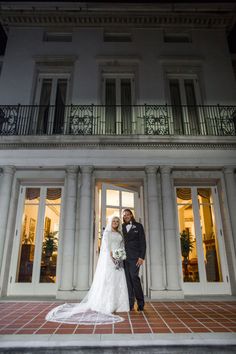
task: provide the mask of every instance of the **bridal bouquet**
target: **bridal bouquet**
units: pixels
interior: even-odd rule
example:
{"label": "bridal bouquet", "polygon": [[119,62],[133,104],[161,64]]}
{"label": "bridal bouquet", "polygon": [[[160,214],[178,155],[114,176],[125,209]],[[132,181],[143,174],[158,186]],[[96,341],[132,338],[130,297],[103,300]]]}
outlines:
{"label": "bridal bouquet", "polygon": [[114,249],[112,256],[113,256],[113,260],[115,264],[116,268],[117,270],[118,268],[118,270],[122,268],[123,264],[123,260],[127,259],[126,258],[126,253],[124,248],[120,248],[115,250]]}

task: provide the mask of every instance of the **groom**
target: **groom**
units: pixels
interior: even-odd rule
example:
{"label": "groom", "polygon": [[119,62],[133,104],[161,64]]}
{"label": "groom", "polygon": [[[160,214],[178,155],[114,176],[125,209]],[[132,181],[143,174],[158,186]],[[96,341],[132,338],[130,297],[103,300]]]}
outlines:
{"label": "groom", "polygon": [[129,296],[130,310],[132,311],[134,307],[135,297],[138,304],[138,311],[143,311],[144,307],[144,297],[139,276],[139,267],[143,264],[145,256],[146,248],[146,243],[144,230],[142,224],[136,222],[132,213],[131,209],[125,209],[123,212],[123,217],[122,232],[123,230],[125,248],[127,257],[124,263],[127,284]]}

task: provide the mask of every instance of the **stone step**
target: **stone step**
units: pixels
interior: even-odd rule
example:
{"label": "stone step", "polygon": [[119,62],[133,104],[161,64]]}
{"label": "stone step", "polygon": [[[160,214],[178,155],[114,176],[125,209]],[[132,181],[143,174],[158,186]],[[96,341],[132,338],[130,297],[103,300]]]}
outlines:
{"label": "stone step", "polygon": [[0,354],[167,354],[171,353],[180,354],[212,354],[223,354],[236,353],[236,345],[221,345],[223,346],[215,345],[193,346],[188,346],[142,346],[134,347],[136,346],[128,347],[130,346],[124,347],[125,346],[117,347],[74,347],[76,346],[68,347],[37,347],[39,348],[31,347],[23,348],[21,347],[0,349]]}

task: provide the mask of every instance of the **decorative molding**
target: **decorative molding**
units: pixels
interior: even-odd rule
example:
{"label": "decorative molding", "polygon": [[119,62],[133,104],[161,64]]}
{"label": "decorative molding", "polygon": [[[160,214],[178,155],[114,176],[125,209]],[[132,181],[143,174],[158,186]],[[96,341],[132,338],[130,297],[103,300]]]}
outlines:
{"label": "decorative molding", "polygon": [[201,65],[204,61],[204,57],[200,56],[184,55],[186,56],[174,55],[172,56],[160,56],[158,59],[161,63],[166,64],[181,64],[193,66],[194,65]]}
{"label": "decorative molding", "polygon": [[79,59],[78,58],[77,56],[61,55],[51,55],[49,56],[45,55],[41,55],[43,56],[37,55],[39,56],[34,56],[33,58],[36,63],[36,64],[43,65],[51,65],[55,66],[56,65],[70,66],[74,65],[74,62]]}
{"label": "decorative molding", "polygon": [[140,150],[151,149],[180,150],[236,150],[236,143],[186,143],[176,142],[172,143],[164,142],[141,142],[143,143],[135,142],[110,142],[106,143],[100,142],[87,142],[81,142],[66,142],[46,143],[48,142],[36,143],[0,143],[0,149],[5,150],[16,149],[14,150],[23,149],[25,150],[30,149],[36,150],[45,149],[49,149],[47,150],[56,149],[105,149],[103,150],[112,149],[131,149]]}
{"label": "decorative molding", "polygon": [[125,12],[119,11],[115,12],[102,10],[89,13],[81,11],[69,9],[38,9],[16,10],[2,9],[0,13],[0,18],[3,25],[12,26],[49,27],[53,26],[54,28],[58,26],[70,27],[91,27],[118,26],[122,26],[126,27],[130,25],[138,28],[142,27],[157,28],[172,28],[177,26],[181,28],[225,28],[229,29],[233,25],[234,19],[233,13],[211,13],[189,12],[181,11],[177,13],[173,12],[160,11],[156,11],[145,13],[149,10],[144,7],[142,12],[136,13]]}
{"label": "decorative molding", "polygon": [[137,55],[138,56],[128,56],[130,55],[124,56],[118,56],[112,55],[114,56],[98,56],[96,57],[96,61],[104,64],[114,65],[125,64],[136,64],[141,62],[141,57]]}

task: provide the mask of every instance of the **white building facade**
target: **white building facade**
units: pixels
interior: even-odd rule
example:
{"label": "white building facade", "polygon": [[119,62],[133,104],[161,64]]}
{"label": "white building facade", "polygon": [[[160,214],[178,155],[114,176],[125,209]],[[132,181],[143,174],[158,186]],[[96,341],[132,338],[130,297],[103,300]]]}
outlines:
{"label": "white building facade", "polygon": [[0,20],[9,34],[5,55],[1,57],[0,98],[0,290],[1,296],[54,296],[61,299],[81,299],[89,289],[96,266],[103,231],[108,216],[115,215],[122,217],[123,208],[130,208],[138,221],[142,222],[146,231],[147,253],[141,276],[145,295],[152,299],[177,299],[189,295],[231,295],[236,294],[236,94],[236,84],[226,37],[234,22],[233,5],[198,5],[198,12],[195,5],[142,4],[82,3],[1,3]]}

